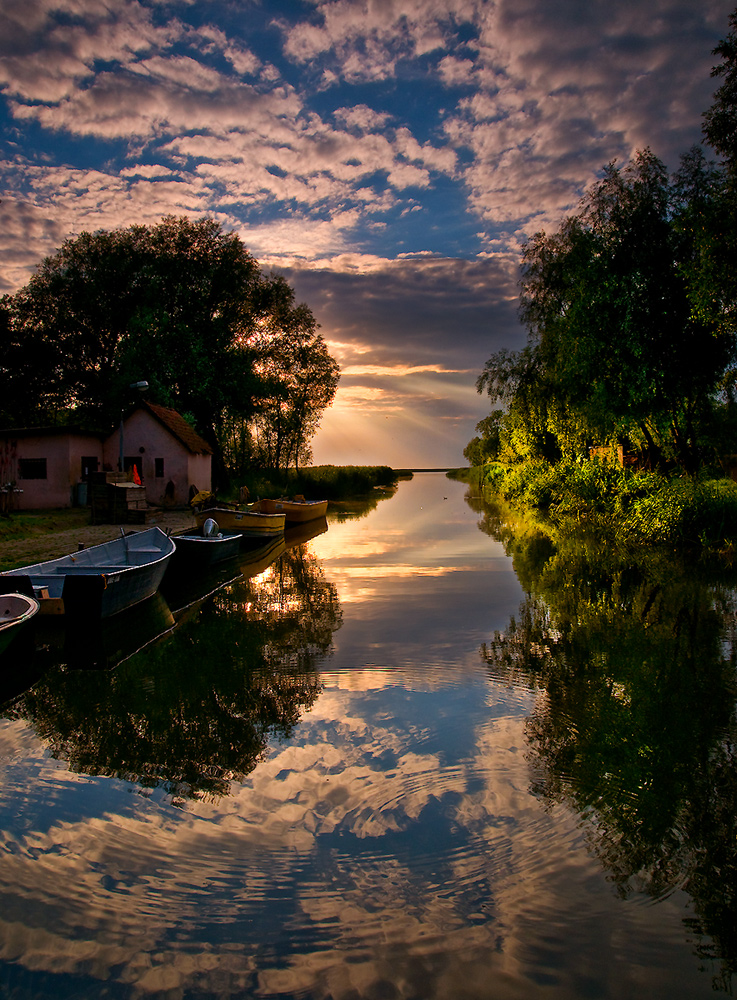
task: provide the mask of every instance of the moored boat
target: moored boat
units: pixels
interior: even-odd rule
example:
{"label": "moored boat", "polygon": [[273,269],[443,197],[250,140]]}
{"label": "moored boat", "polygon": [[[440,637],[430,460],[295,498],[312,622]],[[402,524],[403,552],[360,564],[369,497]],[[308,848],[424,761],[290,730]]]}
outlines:
{"label": "moored boat", "polygon": [[8,593],[0,595],[0,655],[4,652],[12,641],[40,609],[40,603],[34,598],[21,593]]}
{"label": "moored boat", "polygon": [[54,559],[6,571],[0,574],[0,589],[7,589],[16,584],[18,590],[31,594],[39,602],[41,614],[70,614],[106,617],[132,606],[151,596],[157,591],[175,548],[172,539],[157,526],[140,531],[123,534],[118,538]]}
{"label": "moored boat", "polygon": [[328,504],[328,500],[320,500],[308,501],[301,497],[289,499],[262,499],[251,505],[251,509],[267,513],[284,513],[287,523],[302,523],[326,516]]}
{"label": "moored boat", "polygon": [[182,569],[187,570],[191,569],[206,570],[239,555],[242,533],[220,530],[220,525],[211,517],[206,519],[200,528],[187,530],[171,535],[176,550],[172,561],[172,571]]}
{"label": "moored boat", "polygon": [[254,510],[249,507],[212,507],[193,511],[197,526],[202,527],[208,518],[215,519],[221,530],[240,533],[247,539],[262,538],[283,533],[286,521],[284,513],[267,513]]}

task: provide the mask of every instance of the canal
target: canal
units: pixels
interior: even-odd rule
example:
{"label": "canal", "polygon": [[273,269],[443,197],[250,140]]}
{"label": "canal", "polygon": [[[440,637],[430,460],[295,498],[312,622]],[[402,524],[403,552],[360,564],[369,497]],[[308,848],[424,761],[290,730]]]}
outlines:
{"label": "canal", "polygon": [[519,998],[703,998],[730,994],[737,955],[735,571],[683,564],[675,553],[618,552],[591,544],[559,545],[505,518],[441,473],[422,473],[352,509],[340,509],[268,551],[245,554],[203,593],[200,580],[183,580],[141,609],[84,636],[37,633],[29,660],[4,682],[0,712],[0,994],[5,998],[271,998],[315,1000],[511,1000]]}

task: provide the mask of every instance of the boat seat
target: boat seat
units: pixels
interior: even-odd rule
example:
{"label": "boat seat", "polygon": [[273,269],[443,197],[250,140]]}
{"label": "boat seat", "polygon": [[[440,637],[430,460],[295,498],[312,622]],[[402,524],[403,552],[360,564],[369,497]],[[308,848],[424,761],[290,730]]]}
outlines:
{"label": "boat seat", "polygon": [[130,567],[126,564],[119,564],[115,565],[101,565],[75,566],[67,567],[62,571],[60,571],[62,575],[89,575],[89,576],[107,573],[110,574],[117,573]]}

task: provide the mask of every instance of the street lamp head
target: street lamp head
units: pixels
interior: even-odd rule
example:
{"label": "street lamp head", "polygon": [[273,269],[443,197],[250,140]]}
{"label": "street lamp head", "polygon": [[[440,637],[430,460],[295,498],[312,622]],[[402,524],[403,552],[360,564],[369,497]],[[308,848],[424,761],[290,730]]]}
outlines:
{"label": "street lamp head", "polygon": [[136,389],[142,392],[148,389],[149,385],[147,381],[137,381],[139,382],[131,383],[129,386],[130,389]]}

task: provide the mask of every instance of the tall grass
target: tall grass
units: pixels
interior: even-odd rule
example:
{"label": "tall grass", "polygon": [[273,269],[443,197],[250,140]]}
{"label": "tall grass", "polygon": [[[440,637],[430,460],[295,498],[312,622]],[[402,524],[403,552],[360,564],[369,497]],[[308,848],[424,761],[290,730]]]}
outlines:
{"label": "tall grass", "polygon": [[589,529],[616,537],[620,540],[648,544],[683,544],[713,547],[732,546],[737,539],[737,483],[727,479],[669,477],[654,473],[624,469],[614,463],[593,460],[556,463],[525,463],[515,466],[493,463],[486,467],[485,486],[489,491],[515,506],[541,512],[558,530],[569,531]]}
{"label": "tall grass", "polygon": [[399,474],[388,466],[341,466],[323,465],[297,470],[256,470],[243,478],[234,491],[236,496],[241,484],[248,488],[250,499],[302,495],[311,500],[316,499],[337,500],[369,493],[376,487],[388,487],[396,485]]}

